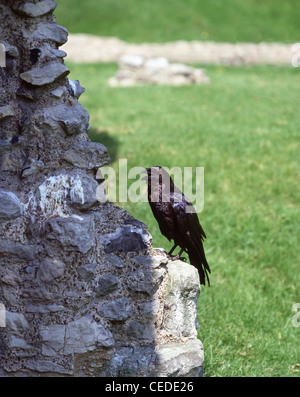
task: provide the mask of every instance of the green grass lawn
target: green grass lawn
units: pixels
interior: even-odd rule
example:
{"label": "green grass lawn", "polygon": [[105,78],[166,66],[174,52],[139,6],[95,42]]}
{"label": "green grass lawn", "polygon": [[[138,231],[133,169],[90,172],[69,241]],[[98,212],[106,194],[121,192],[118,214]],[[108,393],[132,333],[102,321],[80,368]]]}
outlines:
{"label": "green grass lawn", "polygon": [[[159,165],[170,167],[205,167],[205,206],[199,217],[208,237],[205,244],[208,261],[212,270],[211,287],[202,288],[199,303],[199,336],[204,345],[205,359],[205,376],[299,376],[300,350],[300,328],[292,327],[292,304],[300,302],[299,251],[299,183],[300,167],[299,163],[300,143],[299,139],[300,117],[300,69],[268,67],[254,67],[234,68],[206,67],[211,83],[203,86],[109,88],[106,80],[115,74],[117,66],[112,64],[100,65],[69,65],[72,71],[70,78],[79,79],[86,91],[79,100],[91,115],[91,138],[107,145],[112,157],[112,165],[117,171],[119,158],[128,159],[128,167]],[[122,203],[136,218],[146,223],[153,238],[154,246],[168,249],[172,246],[160,233],[147,203]]]}
{"label": "green grass lawn", "polygon": [[255,42],[266,41],[299,42],[300,38],[299,26],[300,4],[299,0],[161,0],[85,0],[83,5],[81,0],[61,0],[55,12],[58,23],[68,28],[71,33],[87,33],[105,36],[113,36],[131,42],[159,42],[179,40],[212,40],[222,42]]}

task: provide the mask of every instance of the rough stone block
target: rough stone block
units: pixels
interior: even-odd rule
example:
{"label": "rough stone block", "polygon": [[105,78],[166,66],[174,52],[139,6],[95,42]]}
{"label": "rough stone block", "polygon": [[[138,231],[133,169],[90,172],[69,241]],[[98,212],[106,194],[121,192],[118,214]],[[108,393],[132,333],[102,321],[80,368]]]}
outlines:
{"label": "rough stone block", "polygon": [[98,283],[95,289],[96,294],[102,296],[100,295],[105,295],[115,290],[119,287],[119,281],[117,277],[115,275],[111,274],[104,274],[98,279]]}
{"label": "rough stone block", "polygon": [[63,218],[57,217],[49,219],[46,223],[45,228],[45,237],[49,240],[54,240],[58,242],[64,250],[69,251],[76,250],[85,255],[95,244],[94,237],[94,221],[92,215],[85,215],[80,218],[82,219],[72,218]]}
{"label": "rough stone block", "polygon": [[125,297],[117,299],[115,299],[108,303],[103,305],[98,308],[98,313],[102,316],[110,320],[115,321],[123,321],[129,318],[132,312],[132,309],[129,303],[129,300]]}
{"label": "rough stone block", "polygon": [[23,209],[21,204],[16,195],[11,192],[2,190],[0,190],[0,222],[3,222],[17,218],[23,215]]}
{"label": "rough stone block", "polygon": [[68,68],[62,63],[58,62],[54,62],[42,67],[37,67],[22,73],[20,76],[22,80],[23,80],[32,85],[37,86],[41,86],[52,83],[58,79],[58,78],[66,76],[70,72]]}
{"label": "rough stone block", "polygon": [[63,154],[63,159],[70,163],[76,167],[86,169],[92,169],[97,168],[110,163],[110,158],[106,147],[100,143],[87,141],[83,141],[77,143],[69,149]]}
{"label": "rough stone block", "polygon": [[163,279],[165,272],[163,269],[154,269],[156,270],[148,269],[140,269],[136,271],[130,272],[126,280],[129,289],[138,292],[143,292],[149,295],[153,295],[157,290],[159,286]]}
{"label": "rough stone block", "polygon": [[35,114],[35,119],[43,125],[51,130],[55,133],[59,134],[64,132],[70,135],[82,133],[87,132],[89,125],[89,114],[82,106],[79,102],[76,102],[74,106],[69,106],[64,104],[60,104],[49,108],[43,109],[43,111]]}
{"label": "rough stone block", "polygon": [[42,0],[37,3],[27,2],[22,3],[19,5],[14,7],[14,10],[18,13],[24,15],[28,17],[37,17],[42,16],[51,12],[56,8],[57,4],[55,1],[51,0]]}
{"label": "rough stone block", "polygon": [[48,40],[53,41],[60,45],[61,45],[67,42],[68,38],[68,30],[65,28],[59,25],[52,23],[48,23],[42,22],[37,25],[35,30],[33,33],[32,37],[35,39],[44,40]]}
{"label": "rough stone block", "polygon": [[200,291],[199,276],[196,268],[184,262],[177,260],[179,261],[169,261],[167,268],[169,277],[164,301],[164,325],[166,330],[172,330],[176,329],[180,336],[181,333],[185,338],[191,336],[196,337],[197,334],[196,329],[198,324],[197,321],[197,302],[199,297]]}
{"label": "rough stone block", "polygon": [[155,376],[178,377],[183,376],[187,377],[189,376],[198,377],[203,375],[203,364],[204,358],[203,347],[201,341],[197,339],[193,340],[190,340],[184,343],[171,343],[163,345],[159,345],[157,348],[155,366],[154,370],[151,376]]}
{"label": "rough stone block", "polygon": [[114,344],[114,340],[110,331],[106,330],[102,325],[95,322],[88,316],[86,316],[67,324],[66,331],[64,352],[65,354],[76,353],[84,353],[88,351],[94,350],[98,347],[112,347]]}

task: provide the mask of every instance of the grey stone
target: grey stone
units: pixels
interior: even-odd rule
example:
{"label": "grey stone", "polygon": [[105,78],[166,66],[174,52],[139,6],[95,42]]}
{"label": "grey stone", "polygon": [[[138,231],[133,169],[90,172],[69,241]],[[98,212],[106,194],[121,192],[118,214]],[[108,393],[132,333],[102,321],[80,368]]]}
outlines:
{"label": "grey stone", "polygon": [[47,221],[45,227],[45,237],[49,240],[54,240],[60,243],[62,248],[67,251],[71,251],[76,250],[85,255],[95,244],[94,237],[94,223],[93,216],[89,215],[82,215],[80,219],[74,218],[64,218],[58,217],[52,218]]}
{"label": "grey stone", "polygon": [[66,264],[59,260],[60,259],[52,258],[45,258],[41,263],[38,270],[38,276],[40,280],[41,281],[45,283],[52,283],[58,279],[59,278],[63,276],[65,270]]}
{"label": "grey stone", "polygon": [[42,160],[33,159],[29,159],[27,165],[26,163],[23,169],[21,174],[22,178],[25,178],[35,173],[42,171],[44,167],[44,164]]}
{"label": "grey stone", "polygon": [[51,304],[45,305],[41,304],[33,305],[30,305],[30,304],[26,306],[26,311],[32,313],[37,313],[46,314],[55,313],[63,311],[68,311],[68,308],[67,308],[62,305]]}
{"label": "grey stone", "polygon": [[66,76],[70,72],[68,68],[62,63],[58,62],[53,62],[43,66],[34,68],[25,72],[20,75],[21,79],[32,85],[37,86],[41,86],[46,85],[52,83],[58,79],[58,78]]}
{"label": "grey stone", "polygon": [[4,41],[2,41],[0,42],[4,45],[5,51],[8,55],[14,58],[18,57],[19,56],[19,52],[17,48],[17,47],[14,46]]}
{"label": "grey stone", "polygon": [[124,261],[116,255],[112,254],[110,255],[106,255],[105,258],[109,263],[118,268],[122,268],[124,265]]}
{"label": "grey stone", "polygon": [[70,135],[82,133],[87,131],[89,127],[89,114],[82,106],[79,102],[76,102],[74,106],[68,106],[64,104],[60,104],[49,108],[43,109],[43,111],[35,114],[35,119],[45,126],[51,129],[55,133],[59,134],[65,132]]}
{"label": "grey stone", "polygon": [[30,350],[34,349],[33,346],[29,345],[22,337],[19,337],[14,335],[10,335],[8,346],[11,348],[16,348],[26,350]]}
{"label": "grey stone", "polygon": [[0,190],[0,222],[3,222],[17,218],[23,215],[23,209],[16,195],[11,192],[3,190]]}
{"label": "grey stone", "polygon": [[138,264],[142,266],[154,268],[157,268],[162,265],[166,265],[168,262],[168,258],[165,256],[160,255],[157,255],[153,256],[136,256],[134,259],[134,261]]}
{"label": "grey stone", "polygon": [[124,321],[130,317],[132,312],[132,309],[127,298],[123,296],[123,298],[116,299],[111,301],[111,302],[104,304],[98,308],[98,313],[102,316],[110,320],[115,321]]}
{"label": "grey stone", "polygon": [[110,347],[114,346],[114,340],[110,331],[106,329],[101,325],[92,320],[89,316],[86,316],[74,321],[67,324],[66,331],[64,354],[77,353],[83,353],[94,350],[99,347]]}
{"label": "grey stone", "polygon": [[160,306],[160,302],[157,300],[153,300],[155,301],[149,301],[142,303],[140,303],[137,305],[142,317],[149,320],[149,319],[153,319],[158,313]]}
{"label": "grey stone", "polygon": [[97,264],[95,263],[92,263],[84,265],[78,267],[77,270],[78,274],[85,280],[87,281],[91,281],[95,276],[96,268]]}
{"label": "grey stone", "polygon": [[45,359],[39,359],[33,358],[35,359],[27,360],[25,361],[24,366],[25,368],[35,372],[42,373],[50,373],[68,375],[72,375],[73,373],[73,368],[69,366],[64,366],[55,362]]}
{"label": "grey stone", "polygon": [[89,176],[82,170],[74,170],[69,173],[70,181],[70,187],[69,194],[70,204],[74,207],[79,209],[86,210],[100,203],[99,202],[97,196],[97,192],[98,184],[96,180]]}
{"label": "grey stone", "polygon": [[36,28],[32,35],[33,40],[34,39],[41,40],[48,40],[53,41],[60,45],[61,45],[67,42],[68,38],[68,30],[65,28],[59,25],[52,23],[47,23],[43,22],[38,24],[37,24]]}
{"label": "grey stone", "polygon": [[57,4],[55,1],[51,0],[43,0],[36,3],[25,2],[13,8],[15,11],[20,14],[24,15],[28,17],[37,17],[42,16],[51,12],[56,8]]}
{"label": "grey stone", "polygon": [[134,321],[129,321],[125,328],[127,336],[131,339],[136,340],[134,341],[140,340],[148,343],[154,341],[156,333],[155,330],[155,324],[151,322],[145,324],[132,320]]}
{"label": "grey stone", "polygon": [[56,98],[61,98],[64,93],[66,92],[66,88],[63,86],[61,87],[59,87],[50,92],[50,95]]}
{"label": "grey stone", "polygon": [[69,90],[71,95],[77,99],[78,99],[85,90],[85,88],[81,86],[78,80],[69,80]]}
{"label": "grey stone", "polygon": [[130,377],[143,376],[141,377],[149,376],[149,368],[151,368],[154,354],[154,346],[136,346],[131,350],[123,353],[122,351],[116,353],[118,359],[117,363],[114,363],[117,368],[117,372],[116,376],[126,377]]}
{"label": "grey stone", "polygon": [[196,329],[197,325],[197,304],[200,292],[199,276],[196,268],[184,262],[179,260],[175,261],[169,261],[168,266],[168,280],[164,302],[164,326],[167,331],[177,330],[178,336],[190,337],[191,336],[196,337],[197,333]]}
{"label": "grey stone", "polygon": [[5,271],[5,273],[0,275],[1,282],[7,285],[13,286],[17,286],[20,282],[21,280],[19,274],[15,271],[11,269],[6,268]]}
{"label": "grey stone", "polygon": [[29,324],[28,322],[22,313],[18,313],[14,312],[6,311],[6,327],[9,331],[9,332],[19,336],[22,336],[24,332],[28,329],[29,329]]}
{"label": "grey stone", "polygon": [[66,326],[64,325],[54,324],[56,325],[41,326],[39,330],[42,342],[42,353],[47,356],[54,356],[58,353],[61,352],[64,347],[65,342]]}
{"label": "grey stone", "polygon": [[119,287],[119,281],[117,277],[115,275],[111,274],[104,274],[98,279],[98,283],[95,289],[96,294],[99,295],[105,295],[115,290]]}
{"label": "grey stone", "polygon": [[10,105],[0,106],[0,120],[2,120],[8,117],[11,117],[15,115],[15,113],[13,109]]}
{"label": "grey stone", "polygon": [[10,143],[8,141],[0,139],[0,153],[2,153],[6,151],[10,150]]}
{"label": "grey stone", "polygon": [[33,261],[36,257],[38,253],[38,249],[36,246],[30,245],[26,245],[7,239],[0,239],[0,253],[4,254],[5,255],[11,255],[23,260],[28,261]]}
{"label": "grey stone", "polygon": [[63,154],[62,158],[76,167],[87,169],[92,169],[100,167],[106,165],[110,163],[110,158],[106,147],[102,144],[97,142],[83,141],[77,143],[69,149]]}
{"label": "grey stone", "polygon": [[164,277],[165,271],[162,269],[157,269],[153,270],[147,269],[140,269],[129,273],[128,277],[127,277],[126,281],[128,288],[136,292],[143,292],[149,295],[153,295],[157,290]]}
{"label": "grey stone", "polygon": [[179,377],[190,377],[188,376],[198,377],[203,375],[203,365],[204,357],[202,344],[200,340],[194,339],[195,340],[190,340],[184,343],[170,343],[157,346],[155,366],[151,376],[170,377],[174,376]]}
{"label": "grey stone", "polygon": [[151,244],[152,238],[150,234],[144,229],[139,227],[132,226],[128,224],[128,226],[126,225],[118,227],[115,232],[100,237],[99,243],[104,245],[106,247],[104,249],[105,253],[122,252],[137,252],[145,249]]}

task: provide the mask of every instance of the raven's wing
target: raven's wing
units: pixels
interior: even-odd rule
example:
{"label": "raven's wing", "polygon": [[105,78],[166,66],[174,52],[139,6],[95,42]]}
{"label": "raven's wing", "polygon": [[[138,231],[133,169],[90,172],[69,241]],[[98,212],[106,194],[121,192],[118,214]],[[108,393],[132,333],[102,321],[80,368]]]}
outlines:
{"label": "raven's wing", "polygon": [[174,215],[171,203],[153,202],[149,201],[153,214],[155,218],[158,223],[161,233],[170,241],[170,240],[174,239],[175,226],[175,222]]}
{"label": "raven's wing", "polygon": [[173,205],[173,212],[180,238],[180,244],[181,248],[187,251],[191,264],[198,269],[201,284],[205,284],[205,276],[209,284],[208,271],[210,274],[210,269],[207,262],[202,242],[206,236],[200,223],[196,212],[186,212],[186,207],[193,204],[183,195],[182,202],[174,200]]}

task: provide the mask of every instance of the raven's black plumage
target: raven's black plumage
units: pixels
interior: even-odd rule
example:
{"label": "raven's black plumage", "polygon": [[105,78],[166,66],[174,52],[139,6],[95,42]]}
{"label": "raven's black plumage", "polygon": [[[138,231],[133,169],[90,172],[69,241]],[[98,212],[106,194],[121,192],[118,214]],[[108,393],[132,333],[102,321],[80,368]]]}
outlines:
{"label": "raven's black plumage", "polygon": [[[206,259],[202,241],[206,236],[200,224],[198,217],[192,204],[188,198],[176,187],[168,173],[162,167],[153,167],[145,169],[147,177],[142,179],[147,179],[148,185],[148,200],[154,216],[158,223],[161,233],[170,240],[174,240],[174,246],[169,254],[171,254],[178,245],[181,249],[180,253],[184,251],[188,254],[190,263],[197,268],[200,278],[200,283],[205,285],[206,278],[209,285],[209,280],[208,273],[210,273],[210,269]],[[187,206],[191,210],[187,212]]]}

